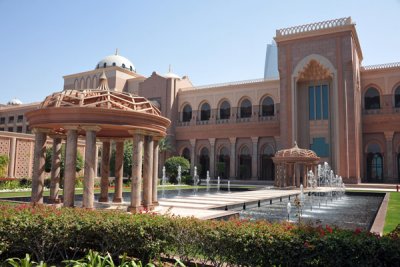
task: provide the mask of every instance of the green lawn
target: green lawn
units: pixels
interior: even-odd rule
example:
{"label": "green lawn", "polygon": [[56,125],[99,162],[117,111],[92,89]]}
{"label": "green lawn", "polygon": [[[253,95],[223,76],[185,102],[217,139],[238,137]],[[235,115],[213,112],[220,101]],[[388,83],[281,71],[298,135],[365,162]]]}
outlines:
{"label": "green lawn", "polygon": [[390,232],[395,229],[398,224],[400,224],[400,192],[391,192],[390,195],[387,212],[386,216],[384,229],[383,233],[386,234]]}

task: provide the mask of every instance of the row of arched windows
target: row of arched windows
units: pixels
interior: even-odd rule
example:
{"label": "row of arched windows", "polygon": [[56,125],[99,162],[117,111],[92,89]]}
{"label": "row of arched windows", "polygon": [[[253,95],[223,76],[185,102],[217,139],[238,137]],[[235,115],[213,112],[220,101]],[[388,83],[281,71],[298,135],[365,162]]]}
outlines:
{"label": "row of arched windows", "polygon": [[[261,103],[260,116],[264,117],[269,116],[274,116],[275,110],[274,102],[272,98],[268,96],[269,97],[265,97]],[[253,110],[252,104],[250,100],[246,98],[240,102],[238,112],[238,118],[250,118],[252,115],[252,108]],[[229,101],[223,100],[219,106],[217,115],[219,120],[223,120],[231,118],[231,106]],[[206,101],[199,106],[200,115],[199,119],[202,121],[206,121],[210,119],[211,115],[211,107]],[[182,122],[189,122],[192,117],[192,108],[190,104],[186,104],[182,110]]]}
{"label": "row of arched windows", "polygon": [[[381,107],[380,98],[380,94],[378,90],[374,87],[369,87],[365,93],[364,96],[364,108],[367,110],[380,109]],[[398,86],[395,91],[394,94],[394,107],[396,108],[400,108],[400,86]]]}
{"label": "row of arched windows", "polygon": [[94,77],[81,78],[80,80],[76,79],[74,82],[74,89],[78,90],[81,89],[93,89],[97,88],[98,84],[98,80],[96,76],[92,76]]}

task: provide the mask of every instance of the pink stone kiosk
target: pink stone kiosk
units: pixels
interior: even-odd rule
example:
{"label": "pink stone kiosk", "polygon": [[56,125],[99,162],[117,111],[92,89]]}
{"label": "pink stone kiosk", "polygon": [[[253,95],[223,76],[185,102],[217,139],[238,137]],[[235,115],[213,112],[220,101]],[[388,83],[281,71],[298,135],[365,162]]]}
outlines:
{"label": "pink stone kiosk", "polygon": [[[101,141],[103,145],[101,177],[101,191],[99,202],[108,202],[109,167],[110,155],[110,141],[114,140],[116,144],[115,191],[113,202],[122,202],[123,154],[124,141],[129,139],[133,141],[131,201],[128,211],[137,212],[144,208],[151,209],[157,204],[158,155],[159,151],[158,140],[166,135],[167,128],[170,124],[170,120],[160,115],[160,111],[146,98],[124,92],[111,91],[108,87],[107,79],[104,73],[100,78],[100,86],[96,89],[77,90],[69,89],[55,93],[47,97],[38,108],[25,114],[31,128],[35,135],[34,160],[32,182],[32,192],[31,203],[43,203],[45,153],[45,144],[47,136],[53,139],[53,153],[51,174],[50,199],[53,203],[60,202],[58,195],[59,191],[61,148],[62,139],[66,140],[64,185],[63,202],[64,207],[74,207],[76,169],[77,143],[78,137],[85,136],[84,178],[83,207],[90,209],[94,207],[94,186],[96,150],[96,140]],[[143,177],[143,202],[141,195],[142,179]]]}
{"label": "pink stone kiosk", "polygon": [[[276,172],[275,179],[274,183],[275,187],[283,188],[288,187],[300,187],[300,184],[302,183],[304,187],[307,187],[307,173],[311,170],[316,173],[317,166],[320,161],[320,159],[314,151],[306,149],[302,149],[298,147],[296,141],[294,147],[277,151],[275,155],[272,159],[276,167]],[[301,176],[303,178],[301,182],[301,180]]]}

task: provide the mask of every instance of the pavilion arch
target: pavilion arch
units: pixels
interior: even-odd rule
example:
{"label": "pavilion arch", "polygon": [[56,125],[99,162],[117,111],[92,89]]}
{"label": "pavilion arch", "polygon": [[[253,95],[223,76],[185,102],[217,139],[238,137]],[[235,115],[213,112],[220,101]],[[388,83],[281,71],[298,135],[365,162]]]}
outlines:
{"label": "pavilion arch", "polygon": [[87,77],[86,80],[86,88],[88,89],[92,89],[91,85],[91,81],[90,77]]}
{"label": "pavilion arch", "polygon": [[[252,117],[253,111],[253,101],[250,97],[246,96],[243,96],[238,102],[238,106],[237,104],[238,109],[237,114],[238,114],[238,118],[248,118]],[[248,105],[246,104],[250,103],[250,105]]]}
{"label": "pavilion arch", "polygon": [[79,87],[79,83],[78,79],[75,79],[74,84],[74,89],[77,90],[78,90],[80,86]]}
{"label": "pavilion arch", "polygon": [[97,77],[95,76],[93,76],[92,80],[92,84],[93,88],[97,88],[98,84],[97,86]]}
{"label": "pavilion arch", "polygon": [[86,87],[85,81],[84,78],[81,78],[80,81],[80,89],[85,89]]}
{"label": "pavilion arch", "polygon": [[318,54],[311,54],[305,57],[301,60],[299,62],[294,69],[293,74],[293,76],[297,77],[298,73],[299,73],[308,65],[310,61],[314,60],[316,61],[323,66],[328,69],[330,73],[332,73],[336,74],[337,71],[333,65],[330,60],[323,56]]}
{"label": "pavilion arch", "polygon": [[380,140],[373,138],[375,139],[370,140],[365,144],[364,149],[364,153],[368,153],[368,148],[371,146],[369,145],[376,144],[379,148],[379,150],[383,153],[385,150],[385,146]]}
{"label": "pavilion arch", "polygon": [[207,121],[211,119],[211,106],[209,102],[210,101],[204,100],[199,104],[198,109],[198,114],[199,120],[203,121]]}
{"label": "pavilion arch", "polygon": [[400,108],[400,82],[396,83],[392,89],[392,91],[393,107],[398,108]]}

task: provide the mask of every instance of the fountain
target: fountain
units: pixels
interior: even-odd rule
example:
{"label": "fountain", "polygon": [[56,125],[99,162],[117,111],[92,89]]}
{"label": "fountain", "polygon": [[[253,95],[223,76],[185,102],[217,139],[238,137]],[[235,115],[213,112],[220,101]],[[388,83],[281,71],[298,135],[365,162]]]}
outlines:
{"label": "fountain", "polygon": [[230,187],[230,181],[228,179],[228,193],[230,193],[231,192]]}
{"label": "fountain", "polygon": [[165,166],[163,166],[162,171],[162,198],[165,198],[165,188],[167,180],[166,174],[166,170]]}
{"label": "fountain", "polygon": [[217,193],[221,192],[220,191],[220,178],[218,175],[217,182]]}
{"label": "fountain", "polygon": [[193,182],[194,184],[193,195],[197,195],[198,187],[198,177],[197,172],[197,168],[195,165],[194,169]]}
{"label": "fountain", "polygon": [[207,171],[206,182],[206,189],[207,187],[206,192],[209,193],[210,189],[210,178],[209,171]]}
{"label": "fountain", "polygon": [[181,194],[181,177],[182,169],[180,165],[178,167],[178,173],[177,177],[178,185],[178,196],[182,195]]}
{"label": "fountain", "polygon": [[289,203],[288,201],[287,208],[287,217],[289,219],[287,219],[289,223],[290,219],[291,205],[290,201]]}

